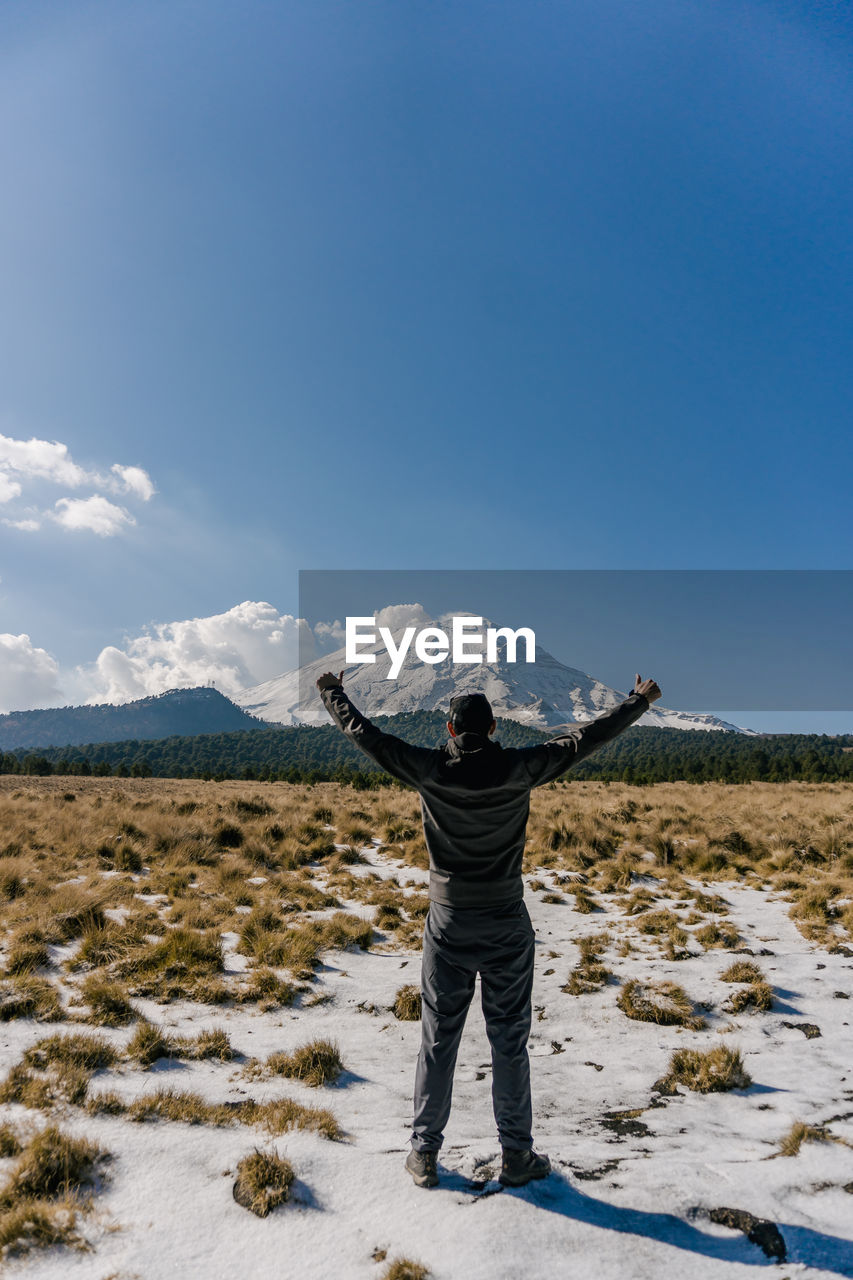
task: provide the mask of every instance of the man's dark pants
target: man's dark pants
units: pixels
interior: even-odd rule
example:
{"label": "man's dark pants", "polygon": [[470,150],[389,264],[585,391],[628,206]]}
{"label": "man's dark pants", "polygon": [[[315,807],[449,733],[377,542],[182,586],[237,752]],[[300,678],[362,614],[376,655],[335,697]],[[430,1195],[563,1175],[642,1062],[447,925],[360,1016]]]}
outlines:
{"label": "man's dark pants", "polygon": [[492,1097],[501,1145],[506,1148],[527,1149],[532,1147],[532,1113],[527,1043],[531,1026],[531,1001],[535,936],[525,904],[520,900],[507,906],[488,908],[457,908],[431,902],[425,926],[422,971],[422,1042],[416,1070],[412,1146],[418,1151],[438,1151],[450,1113],[454,1070],[465,1018],[474,993],[476,973],[480,973],[482,1006],[492,1053]]}

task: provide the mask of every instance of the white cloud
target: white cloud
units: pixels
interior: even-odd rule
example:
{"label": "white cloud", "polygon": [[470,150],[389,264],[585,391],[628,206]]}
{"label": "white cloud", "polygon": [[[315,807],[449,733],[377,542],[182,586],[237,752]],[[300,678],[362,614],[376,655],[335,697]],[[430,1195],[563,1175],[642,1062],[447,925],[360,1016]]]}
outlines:
{"label": "white cloud", "polygon": [[[270,680],[344,643],[342,621],[321,622],[312,630],[304,620],[280,612],[269,602],[245,601],[221,614],[152,625],[137,636],[127,637],[121,645],[107,645],[93,662],[61,673],[56,662],[45,650],[33,648],[28,636],[0,636],[0,700],[17,710],[38,706],[72,703],[121,703],[179,688],[204,686],[212,682],[226,697]],[[396,630],[405,625],[427,626],[432,621],[419,603],[384,607],[375,614],[378,623]]]}
{"label": "white cloud", "polygon": [[[87,470],[72,459],[66,444],[38,439],[21,440],[0,434],[0,504],[9,504],[22,496],[25,487],[45,482],[73,489],[86,486],[148,502],[156,491],[150,475],[140,466],[114,463],[105,474],[98,470]],[[60,526],[73,531],[87,530],[102,536],[112,536],[136,521],[125,508],[112,503],[99,492],[87,498],[60,498],[54,512],[41,512],[32,508],[15,511],[6,524],[31,533],[41,527],[41,517],[51,516]]]}
{"label": "white cloud", "polygon": [[339,619],[332,623],[322,622],[315,625],[313,630],[319,654],[333,652],[345,645],[345,628]]}
{"label": "white cloud", "polygon": [[58,684],[59,669],[56,660],[43,649],[34,647],[28,634],[0,633],[0,712],[15,711],[41,706],[56,705],[61,697]]}
{"label": "white cloud", "polygon": [[28,518],[12,519],[4,518],[2,523],[7,526],[25,532],[33,532],[39,530],[41,526],[40,520],[36,518]]}
{"label": "white cloud", "polygon": [[148,473],[142,468],[135,466],[123,466],[115,463],[110,470],[118,477],[119,485],[119,491],[134,494],[146,502],[153,496],[156,491]]}
{"label": "white cloud", "polygon": [[6,503],[18,497],[22,492],[22,486],[16,481],[12,480],[7,473],[0,471],[0,503]]}
{"label": "white cloud", "polygon": [[96,494],[86,499],[76,499],[62,498],[55,503],[56,511],[53,517],[64,528],[74,531],[90,531],[102,537],[114,536],[125,528],[136,524],[135,518],[125,509],[112,503],[101,495]]}
{"label": "white cloud", "polygon": [[71,459],[67,446],[59,442],[51,442],[32,438],[26,441],[0,435],[0,465],[4,470],[30,478],[40,478],[75,488],[87,482],[97,482],[97,476],[84,470]]}
{"label": "white cloud", "polygon": [[422,605],[418,603],[387,606],[376,612],[375,617],[377,626],[384,626],[395,632],[407,626],[413,625],[419,629],[430,625],[433,621],[427,613]]}
{"label": "white cloud", "polygon": [[[395,633],[407,626],[414,625],[419,629],[429,625],[433,621],[419,603],[386,606],[373,614],[377,626],[385,626]],[[318,622],[313,628],[318,656],[336,651],[344,647],[346,639],[345,626],[339,618],[332,622]]]}
{"label": "white cloud", "polygon": [[77,683],[88,702],[123,702],[181,687],[203,686],[212,681],[227,696],[275,677],[299,665],[299,638],[310,645],[314,640],[306,623],[289,615],[281,615],[270,603],[246,601],[222,614],[154,625],[141,636],[126,639],[122,647],[107,646],[89,668],[77,668]]}

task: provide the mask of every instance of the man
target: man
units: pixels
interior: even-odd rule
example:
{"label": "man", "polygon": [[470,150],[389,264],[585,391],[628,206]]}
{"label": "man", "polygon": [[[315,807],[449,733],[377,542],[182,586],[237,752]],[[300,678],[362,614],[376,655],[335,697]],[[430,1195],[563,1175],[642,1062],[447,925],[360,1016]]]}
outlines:
{"label": "man", "polygon": [[324,705],[345,735],[390,774],[419,790],[424,832],[430,861],[429,908],[425,925],[422,970],[422,1041],[416,1070],[412,1143],[405,1167],[419,1187],[438,1185],[437,1158],[450,1112],[454,1070],[463,1027],[479,972],[483,1012],[492,1055],[492,1098],[502,1150],[501,1184],[519,1186],[550,1173],[549,1158],[533,1150],[528,1040],[531,1024],[534,934],[523,899],[522,862],[531,788],[550,782],[636,721],[662,693],[655,681],[636,676],[634,689],[625,701],[603,715],[536,746],[506,750],[490,738],[497,726],[489,702],[482,693],[467,693],[451,700],[448,743],[437,749],[416,747],[378,729],[355,708],[342,687],[343,672],[323,674],[317,682]]}

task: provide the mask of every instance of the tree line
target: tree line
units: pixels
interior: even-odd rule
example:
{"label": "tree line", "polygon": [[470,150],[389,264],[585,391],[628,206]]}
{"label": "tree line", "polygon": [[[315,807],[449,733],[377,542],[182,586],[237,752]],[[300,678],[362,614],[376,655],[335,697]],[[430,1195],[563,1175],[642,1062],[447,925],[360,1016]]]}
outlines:
{"label": "tree line", "polygon": [[[299,726],[48,748],[39,752],[0,752],[0,773],[72,776],[132,776],[201,779],[242,779],[303,782],[337,781],[372,787],[392,781],[333,726]],[[853,781],[853,735],[840,736],[791,734],[753,737],[732,732],[633,727],[571,770],[571,777],[644,784],[665,781],[815,781]],[[419,712],[375,719],[376,724],[418,746],[437,746],[446,739],[445,717],[439,712]],[[519,747],[546,740],[551,735],[507,720],[500,722],[496,737],[506,747]]]}

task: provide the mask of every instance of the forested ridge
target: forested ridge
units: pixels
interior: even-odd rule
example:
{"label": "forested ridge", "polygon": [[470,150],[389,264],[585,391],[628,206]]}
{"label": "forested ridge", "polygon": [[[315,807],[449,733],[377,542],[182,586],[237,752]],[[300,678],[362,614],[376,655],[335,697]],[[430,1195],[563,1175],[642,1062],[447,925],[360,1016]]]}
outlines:
{"label": "forested ridge", "polygon": [[58,743],[77,744],[116,742],[121,743],[133,739],[154,739],[177,735],[220,734],[238,730],[258,730],[264,723],[246,712],[214,688],[196,687],[188,689],[178,689],[117,705],[108,703],[22,711],[0,715],[0,747],[8,752],[47,749]]}
{"label": "forested ridge", "polygon": [[[33,752],[0,753],[0,773],[75,774],[308,781],[339,780],[374,787],[389,778],[332,725],[296,726],[59,747]],[[640,783],[663,781],[816,781],[853,780],[853,736],[782,734],[757,737],[719,731],[633,727],[571,770],[571,777]],[[420,746],[437,746],[446,739],[445,719],[441,712],[419,712],[374,719],[377,725]],[[520,747],[543,741],[553,735],[503,719],[495,737],[506,747]]]}

